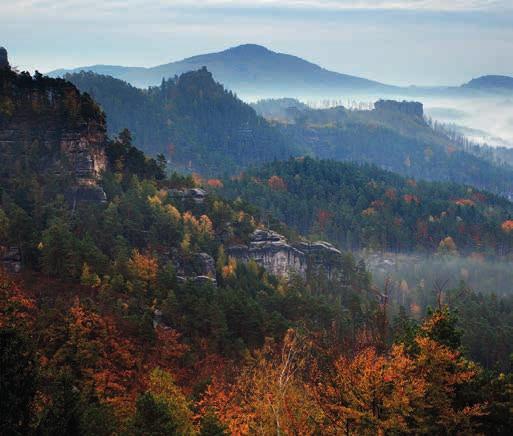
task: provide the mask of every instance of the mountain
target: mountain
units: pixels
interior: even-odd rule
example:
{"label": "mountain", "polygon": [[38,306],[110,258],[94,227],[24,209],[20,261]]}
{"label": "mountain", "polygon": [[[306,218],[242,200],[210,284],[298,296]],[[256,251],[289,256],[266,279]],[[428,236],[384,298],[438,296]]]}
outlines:
{"label": "mountain", "polygon": [[75,68],[71,70],[56,70],[49,73],[50,76],[62,76],[67,73],[76,73],[83,70],[113,76],[139,87],[157,86],[163,80],[205,67],[212,72],[214,79],[235,92],[246,95],[262,95],[267,94],[271,96],[288,94],[293,95],[307,92],[313,94],[324,91],[344,91],[367,92],[392,91],[394,87],[358,77],[333,72],[295,56],[275,52],[259,45],[245,44],[219,52],[195,56],[183,60],[149,68],[97,65]]}
{"label": "mountain", "polygon": [[381,251],[406,252],[414,251],[432,253],[438,251],[458,251],[464,254],[478,253],[501,256],[513,253],[513,223],[510,219],[513,213],[513,204],[507,200],[489,193],[454,183],[428,182],[418,182],[372,166],[306,158],[297,158],[284,162],[274,162],[247,171],[239,178],[223,180],[222,194],[229,198],[250,201],[267,213],[279,219],[302,234],[325,238],[348,250],[372,249]]}
{"label": "mountain", "polygon": [[462,84],[462,88],[466,90],[473,90],[487,92],[502,92],[506,91],[513,92],[513,77],[497,75],[486,75],[474,79],[463,85]]}
{"label": "mountain", "polygon": [[81,91],[89,93],[101,106],[107,115],[109,134],[113,135],[128,127],[133,134],[135,143],[145,152],[153,155],[164,153],[173,167],[210,175],[219,174],[225,171],[233,173],[253,163],[287,158],[296,153],[278,130],[261,117],[248,105],[214,81],[210,72],[203,68],[163,82],[160,86],[144,90],[138,89],[121,80],[88,72],[65,75],[66,79],[75,84]]}

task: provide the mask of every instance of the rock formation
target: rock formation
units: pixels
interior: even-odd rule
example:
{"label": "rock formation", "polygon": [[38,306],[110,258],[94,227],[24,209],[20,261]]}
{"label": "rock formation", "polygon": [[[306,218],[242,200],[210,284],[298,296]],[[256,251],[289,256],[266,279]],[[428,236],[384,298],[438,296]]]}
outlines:
{"label": "rock formation", "polygon": [[293,273],[305,277],[309,273],[321,269],[331,278],[343,254],[330,244],[324,241],[288,243],[285,237],[271,230],[258,229],[253,233],[250,245],[240,245],[232,246],[227,249],[227,254],[241,261],[247,262],[253,260],[272,274],[284,277],[290,277]]}
{"label": "rock formation", "polygon": [[197,282],[216,284],[216,272],[214,259],[207,253],[202,252],[193,254],[190,258],[180,258],[177,267],[177,277],[179,281],[191,280]]}
{"label": "rock formation", "polygon": [[380,100],[374,103],[375,110],[380,111],[394,111],[399,112],[417,117],[423,117],[423,104],[419,102],[414,102],[402,101],[402,102],[391,100]]}
{"label": "rock formation", "polygon": [[7,51],[4,47],[0,47],[0,69],[9,69],[10,67],[8,60],[8,55]]}

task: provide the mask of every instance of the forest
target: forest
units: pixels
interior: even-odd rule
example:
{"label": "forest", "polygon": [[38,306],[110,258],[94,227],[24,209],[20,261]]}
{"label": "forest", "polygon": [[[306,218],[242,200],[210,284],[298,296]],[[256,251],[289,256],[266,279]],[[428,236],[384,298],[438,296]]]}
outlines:
{"label": "forest", "polygon": [[325,109],[313,109],[293,99],[264,100],[252,105],[258,113],[273,122],[286,138],[305,154],[319,158],[372,164],[408,177],[433,181],[443,181],[469,185],[508,197],[512,196],[513,169],[506,150],[499,148],[490,151],[490,147],[470,143],[439,124],[434,123],[426,117],[421,104],[413,102],[377,101],[372,109],[353,109],[337,106]]}
{"label": "forest", "polygon": [[348,250],[369,249],[402,252],[450,252],[468,255],[510,256],[513,242],[510,227],[513,209],[509,201],[493,194],[466,186],[452,183],[418,181],[400,176],[371,165],[338,162],[308,158],[296,158],[286,161],[274,162],[250,169],[239,176],[226,179],[223,183],[222,193],[229,198],[241,198],[258,206],[263,219],[268,213],[301,233],[329,240]]}
{"label": "forest", "polygon": [[184,171],[193,171],[206,174],[234,173],[250,164],[287,158],[295,153],[280,133],[250,107],[237,98],[233,93],[214,81],[210,72],[204,69],[192,71],[171,79],[163,80],[160,86],[142,90],[117,79],[88,72],[69,74],[64,77],[74,84],[83,92],[90,94],[101,106],[107,116],[109,134],[116,134],[125,128],[130,129],[134,138],[134,143],[142,150],[150,155],[164,154],[172,167]]}
{"label": "forest", "polygon": [[[255,261],[242,262],[227,254],[229,246],[248,244],[255,230],[271,226],[302,242],[319,235],[339,244],[435,251],[446,257],[470,251],[490,256],[509,256],[512,206],[505,198],[462,185],[418,182],[373,167],[304,158],[274,163],[223,179],[180,174],[169,170],[165,156],[148,157],[136,147],[128,129],[107,137],[107,119],[89,94],[82,94],[68,81],[16,73],[8,68],[0,71],[0,133],[2,160],[0,179],[0,252],[16,251],[18,258],[3,256],[0,271],[0,434],[12,435],[94,435],[361,434],[508,434],[513,424],[513,376],[508,329],[493,329],[497,312],[505,325],[511,326],[511,303],[467,292],[458,306],[451,302],[461,291],[426,284],[425,298],[414,311],[410,302],[397,303],[386,284],[378,286],[364,263],[347,251],[340,255],[335,274],[325,275],[309,269],[306,275],[274,276]],[[170,108],[202,100],[186,77],[162,85],[170,87]],[[468,321],[478,313],[501,348],[480,348],[486,336],[477,336]],[[212,123],[208,113],[193,111],[196,122],[179,126],[201,136],[202,123]],[[222,154],[212,153],[202,159],[223,159]],[[264,123],[266,133],[275,131]],[[208,72],[198,72],[209,81]]]}
{"label": "forest", "polygon": [[512,196],[513,169],[506,158],[507,153],[497,149],[505,159],[489,159],[487,147],[475,145],[471,147],[464,144],[449,131],[435,127],[424,115],[422,105],[414,102],[377,101],[372,109],[351,109],[340,106],[324,109],[313,109],[294,99],[263,100],[250,106],[215,81],[210,72],[206,68],[163,81],[161,85],[144,90],[136,88],[121,80],[89,72],[67,74],[65,78],[92,96],[106,113],[109,134],[114,135],[126,127],[132,132],[134,144],[149,155],[164,154],[171,167],[182,172],[198,172],[212,177],[236,173],[250,166],[294,156],[304,156],[372,164],[408,177],[434,181],[445,181],[469,185],[508,197]]}

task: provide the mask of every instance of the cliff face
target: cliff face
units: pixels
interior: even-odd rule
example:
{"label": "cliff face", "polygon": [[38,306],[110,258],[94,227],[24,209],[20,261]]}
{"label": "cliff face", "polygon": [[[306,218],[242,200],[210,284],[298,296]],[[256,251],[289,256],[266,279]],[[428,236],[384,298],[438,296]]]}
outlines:
{"label": "cliff face", "polygon": [[285,237],[275,232],[268,230],[258,229],[253,233],[251,242],[247,245],[240,245],[229,247],[227,253],[238,260],[246,262],[253,260],[272,274],[284,277],[289,277],[293,274],[298,274],[303,277],[310,273],[322,270],[331,279],[340,261],[342,253],[330,244],[324,241],[288,243]]}
{"label": "cliff face", "polygon": [[105,147],[107,139],[104,116],[89,96],[80,93],[71,83],[58,79],[50,79],[37,74],[33,77],[25,73],[17,74],[11,70],[8,66],[0,69],[0,154],[2,158],[0,164],[0,180],[8,182],[15,171],[20,178],[27,174],[37,174],[39,178],[54,177],[62,184],[69,187],[69,196],[73,201],[82,200],[103,201],[106,197],[98,183],[101,172],[106,168],[107,162]]}

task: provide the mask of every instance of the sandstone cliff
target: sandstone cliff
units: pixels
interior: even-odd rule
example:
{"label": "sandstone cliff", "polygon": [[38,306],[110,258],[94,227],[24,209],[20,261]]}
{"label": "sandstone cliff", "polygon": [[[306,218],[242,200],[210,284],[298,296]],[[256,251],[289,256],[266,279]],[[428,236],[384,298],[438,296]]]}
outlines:
{"label": "sandstone cliff", "polygon": [[253,234],[249,245],[239,245],[228,247],[227,253],[238,260],[246,262],[253,260],[272,274],[284,277],[290,277],[293,273],[305,277],[310,273],[317,273],[321,271],[331,279],[340,264],[342,253],[329,243],[322,241],[289,243],[285,237],[271,230],[257,229]]}

